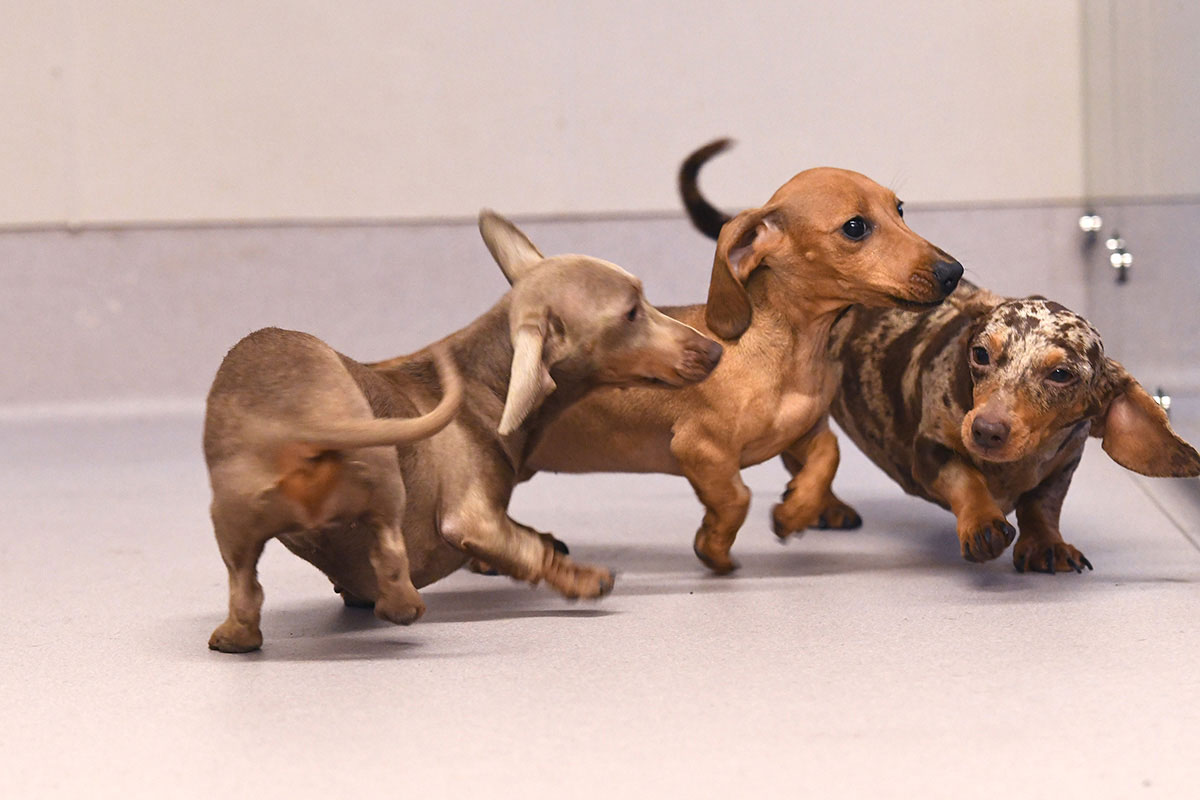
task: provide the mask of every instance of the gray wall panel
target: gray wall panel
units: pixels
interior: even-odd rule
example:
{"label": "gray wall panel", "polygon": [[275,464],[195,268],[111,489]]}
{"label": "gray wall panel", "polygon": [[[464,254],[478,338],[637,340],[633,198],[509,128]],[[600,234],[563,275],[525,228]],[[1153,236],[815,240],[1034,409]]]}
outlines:
{"label": "gray wall panel", "polygon": [[[45,403],[200,402],[223,352],[245,333],[268,324],[309,330],[348,354],[364,359],[381,358],[413,350],[472,320],[507,288],[470,222],[402,225],[260,226],[14,232],[0,233],[0,334],[7,345],[0,404],[14,414]],[[1084,307],[1085,296],[1075,208],[1053,207],[910,210],[911,227],[963,260],[971,277],[1004,293],[1044,292],[1074,307]],[[712,245],[678,216],[531,221],[523,226],[544,252],[584,252],[618,262],[643,278],[651,301],[662,304],[703,301],[711,268]]]}
{"label": "gray wall panel", "polygon": [[[1176,394],[1200,394],[1200,259],[1200,202],[1105,205],[1098,208],[1106,223],[1105,232],[1085,261],[1090,317],[1104,335],[1108,353],[1123,362],[1141,382],[1149,386],[1160,384]],[[1103,238],[1118,231],[1134,259],[1125,284],[1117,284]]]}

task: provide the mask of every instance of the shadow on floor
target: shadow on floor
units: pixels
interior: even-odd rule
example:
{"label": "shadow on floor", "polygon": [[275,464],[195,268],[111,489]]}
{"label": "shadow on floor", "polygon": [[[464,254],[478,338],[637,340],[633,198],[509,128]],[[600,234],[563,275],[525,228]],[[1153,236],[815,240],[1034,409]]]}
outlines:
{"label": "shadow on floor", "polygon": [[[934,507],[900,499],[863,501],[856,505],[866,521],[864,528],[852,531],[811,530],[776,547],[772,534],[750,521],[733,551],[742,568],[730,576],[712,576],[691,553],[691,532],[681,532],[678,541],[592,545],[581,541],[572,553],[579,561],[607,565],[617,571],[616,597],[778,592],[782,582],[870,573],[939,582],[971,603],[983,604],[1054,604],[1080,601],[1097,592],[1111,592],[1116,585],[1178,584],[1186,587],[1200,582],[1200,575],[1146,576],[1098,562],[1096,573],[1051,575],[1019,574],[1012,568],[1011,549],[989,564],[971,564],[960,557],[952,516]],[[415,636],[376,619],[370,610],[344,608],[338,597],[332,596],[283,607],[268,605],[264,610],[265,651],[240,658],[279,661],[321,661],[456,657],[453,653],[433,652]],[[545,587],[532,587],[501,577],[459,575],[452,587],[432,586],[423,591],[428,610],[418,626],[544,618],[581,622],[630,612],[587,601],[565,601]],[[206,633],[220,619],[207,616],[190,621]],[[209,655],[198,640],[197,653]]]}
{"label": "shadow on floor", "polygon": [[[264,649],[255,653],[234,655],[215,653],[206,649],[207,636],[220,621],[219,614],[192,617],[187,624],[196,630],[195,655],[211,658],[226,657],[233,659],[306,662],[311,661],[348,661],[403,658],[413,656],[424,658],[452,658],[454,653],[432,653],[409,630],[377,619],[371,609],[346,608],[336,596],[325,600],[314,600],[282,606],[264,606],[263,617]],[[492,578],[498,585],[476,589],[425,593],[428,611],[417,624],[418,628],[445,623],[481,622],[539,618],[588,620],[621,613],[583,602],[566,601],[543,588],[536,589],[501,578]],[[561,604],[556,608],[545,608],[549,604]]]}
{"label": "shadow on floor", "polygon": [[[376,619],[370,610],[346,609],[337,597],[332,596],[327,600],[315,600],[282,606],[268,604],[263,611],[264,650],[244,654],[225,654],[208,650],[206,644],[209,633],[221,620],[218,614],[192,617],[188,625],[196,630],[194,656],[232,663],[240,661],[251,662],[258,660],[305,662],[333,661],[390,660],[412,656],[431,657],[430,653],[424,651],[419,638],[407,636],[407,631]],[[359,636],[355,634],[391,630],[391,636]]]}

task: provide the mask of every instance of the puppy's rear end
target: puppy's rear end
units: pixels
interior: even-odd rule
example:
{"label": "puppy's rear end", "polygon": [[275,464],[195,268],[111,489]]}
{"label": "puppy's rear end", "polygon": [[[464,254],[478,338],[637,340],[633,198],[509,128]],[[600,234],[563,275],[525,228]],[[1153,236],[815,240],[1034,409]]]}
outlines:
{"label": "puppy's rear end", "polygon": [[[228,652],[244,652],[261,647],[260,617],[263,592],[254,572],[265,543],[278,535],[318,529],[339,519],[359,523],[376,538],[371,545],[373,574],[363,576],[364,585],[353,587],[357,595],[376,600],[376,614],[403,625],[416,620],[425,609],[410,579],[407,556],[398,526],[406,500],[394,446],[428,437],[446,425],[456,414],[463,393],[457,374],[443,357],[438,363],[445,396],[431,413],[413,419],[377,419],[363,392],[336,351],[308,334],[269,328],[251,334],[238,343],[224,359],[209,393],[203,443],[213,494],[211,512],[217,543],[230,576],[229,616],[210,637],[210,648]],[[320,552],[298,553],[320,567]]]}

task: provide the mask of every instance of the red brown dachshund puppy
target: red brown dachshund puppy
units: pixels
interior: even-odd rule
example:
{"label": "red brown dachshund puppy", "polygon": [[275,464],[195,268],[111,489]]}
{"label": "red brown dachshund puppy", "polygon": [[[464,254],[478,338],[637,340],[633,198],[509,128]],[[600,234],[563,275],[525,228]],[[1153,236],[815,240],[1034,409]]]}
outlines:
{"label": "red brown dachshund puppy", "polygon": [[853,308],[835,327],[831,350],[843,366],[841,389],[832,406],[834,418],[865,454],[910,493],[934,502],[954,512],[962,556],[977,563],[999,557],[1017,533],[1004,517],[1015,509],[1020,532],[1012,553],[1016,569],[1052,573],[1093,567],[1078,549],[1063,540],[1059,527],[1060,509],[1089,435],[1102,437],[1104,449],[1117,464],[1144,475],[1179,477],[1200,475],[1200,455],[1171,431],[1164,412],[1120,364],[1105,356],[1100,336],[1085,319],[1056,303],[1041,298],[1007,299],[962,282],[953,297],[938,309],[919,313]]}
{"label": "red brown dachshund puppy", "polygon": [[208,398],[203,444],[213,490],[212,517],[220,551],[229,573],[229,617],[212,634],[209,646],[230,653],[260,648],[262,591],[255,572],[264,544],[273,537],[327,574],[348,605],[373,605],[378,617],[401,624],[414,622],[425,609],[417,590],[476,558],[513,577],[535,584],[543,580],[567,597],[599,597],[613,587],[610,571],[576,563],[553,547],[553,539],[512,521],[506,511],[515,481],[542,428],[563,409],[598,386],[648,384],[677,387],[703,380],[719,361],[721,345],[657,311],[644,298],[640,281],[615,265],[576,254],[545,259],[518,229],[489,211],[480,216],[480,233],[514,287],[489,311],[462,330],[417,353],[375,364],[361,365],[308,334],[271,328],[253,333],[234,346],[220,366]]}
{"label": "red brown dachshund puppy", "polygon": [[[834,496],[829,487],[838,462],[837,442],[827,425],[829,403],[838,386],[836,364],[827,353],[832,323],[853,303],[884,307],[937,305],[953,290],[963,269],[953,258],[912,232],[901,219],[901,205],[894,193],[858,173],[828,167],[803,171],[784,184],[764,206],[741,212],[720,230],[706,305],[664,308],[664,313],[722,339],[726,349],[721,363],[707,381],[674,393],[647,388],[599,391],[564,413],[548,430],[527,464],[530,469],[572,472],[660,472],[687,476],[706,510],[693,544],[696,554],[710,569],[722,574],[736,567],[729,552],[749,507],[750,493],[740,477],[740,469],[782,454],[793,475],[784,500],[773,509],[774,530],[782,537],[824,519],[832,527],[853,527],[860,523],[858,515]],[[707,158],[728,145],[723,140],[706,148]]]}

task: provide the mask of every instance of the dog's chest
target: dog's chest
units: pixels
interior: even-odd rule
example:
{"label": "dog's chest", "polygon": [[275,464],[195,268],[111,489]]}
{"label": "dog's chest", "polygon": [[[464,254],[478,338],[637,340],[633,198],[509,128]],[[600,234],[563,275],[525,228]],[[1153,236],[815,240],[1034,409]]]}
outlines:
{"label": "dog's chest", "polygon": [[786,392],[781,395],[776,403],[756,402],[752,404],[752,411],[743,418],[740,423],[754,422],[757,429],[748,439],[742,450],[742,467],[759,463],[777,455],[808,433],[828,409],[832,391],[822,391],[817,394]]}
{"label": "dog's chest", "polygon": [[1043,446],[1019,461],[1004,463],[994,463],[972,458],[973,463],[985,478],[990,494],[1005,513],[1011,512],[1022,495],[1040,485],[1051,475],[1061,469],[1064,465],[1080,457],[1086,444],[1088,427],[1081,424],[1048,440]]}

